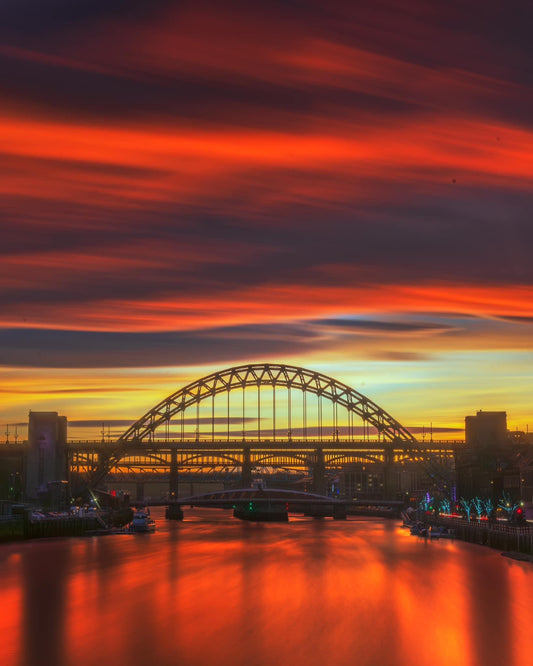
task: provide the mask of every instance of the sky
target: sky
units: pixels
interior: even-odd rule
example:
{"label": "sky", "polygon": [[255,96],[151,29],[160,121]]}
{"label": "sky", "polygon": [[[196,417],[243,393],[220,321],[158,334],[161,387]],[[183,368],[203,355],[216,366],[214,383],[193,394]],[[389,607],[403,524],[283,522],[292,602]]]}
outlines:
{"label": "sky", "polygon": [[371,398],[408,428],[440,427],[447,436],[462,436],[465,415],[481,410],[507,410],[510,428],[526,429],[532,420],[533,364],[533,118],[532,5],[528,0],[431,2],[424,0],[217,2],[154,0],[1,0],[0,5],[0,378],[0,425],[23,430],[29,410],[53,410],[69,417],[71,438],[85,436],[104,421],[117,433],[181,386],[218,369],[249,362],[289,363],[330,374]]}

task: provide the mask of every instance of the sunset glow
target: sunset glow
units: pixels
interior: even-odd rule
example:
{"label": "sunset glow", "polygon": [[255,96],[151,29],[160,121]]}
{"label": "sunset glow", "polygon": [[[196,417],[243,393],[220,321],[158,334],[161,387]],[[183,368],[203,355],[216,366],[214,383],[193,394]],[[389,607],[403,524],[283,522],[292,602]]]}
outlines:
{"label": "sunset glow", "polygon": [[126,19],[111,2],[69,3],[54,0],[52,8],[30,0],[26,17],[10,2],[0,25],[0,76],[4,98],[0,115],[0,197],[0,361],[1,387],[0,425],[24,428],[29,410],[56,410],[74,421],[130,422],[188,381],[229,365],[259,361],[289,363],[326,373],[369,395],[408,427],[462,428],[464,416],[478,409],[507,410],[510,428],[525,429],[531,417],[533,296],[533,137],[531,73],[523,59],[527,16],[502,14],[489,3],[469,18],[455,1],[442,6],[420,0],[397,3],[310,2],[305,11],[297,4],[273,2],[264,7],[243,3],[129,3]]}

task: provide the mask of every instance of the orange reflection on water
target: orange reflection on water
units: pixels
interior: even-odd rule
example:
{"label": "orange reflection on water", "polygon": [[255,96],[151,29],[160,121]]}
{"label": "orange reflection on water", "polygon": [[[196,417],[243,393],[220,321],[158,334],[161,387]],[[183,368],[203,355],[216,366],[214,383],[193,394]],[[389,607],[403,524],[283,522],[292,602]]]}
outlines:
{"label": "orange reflection on water", "polygon": [[287,664],[324,665],[447,666],[452,663],[467,666],[523,666],[529,659],[528,630],[533,619],[533,566],[503,559],[497,551],[459,542],[422,540],[411,536],[394,523],[365,519],[342,521],[291,518],[290,524],[252,524],[233,519],[230,512],[211,510],[187,511],[183,523],[169,523],[155,510],[159,526],[155,534],[98,538],[42,540],[20,545],[20,560],[2,564],[4,584],[2,626],[7,666],[102,666],[106,663],[151,666],[214,664],[225,666]]}
{"label": "orange reflection on water", "polygon": [[[416,551],[410,558],[410,562],[402,566],[401,575],[395,576],[391,597],[394,601],[403,653],[407,653],[412,646],[413,632],[418,628],[420,634],[417,643],[417,649],[427,654],[437,653],[445,663],[455,663],[467,666],[476,662],[472,660],[470,636],[464,631],[470,612],[468,601],[465,597],[465,584],[460,553],[454,543],[440,541],[437,553],[433,544],[423,540],[415,540]],[[442,549],[453,555],[449,558],[442,560]],[[410,549],[413,545],[411,536],[405,531],[409,543],[405,545]]]}
{"label": "orange reflection on water", "polygon": [[[5,581],[2,580],[0,598],[0,636],[2,640],[1,654],[3,666],[17,666],[20,646],[20,635],[22,611],[22,590],[14,585],[5,585]],[[6,563],[2,558],[0,566],[3,569],[6,565],[9,571],[13,565],[16,566],[20,559],[16,553],[13,553],[6,558]]]}

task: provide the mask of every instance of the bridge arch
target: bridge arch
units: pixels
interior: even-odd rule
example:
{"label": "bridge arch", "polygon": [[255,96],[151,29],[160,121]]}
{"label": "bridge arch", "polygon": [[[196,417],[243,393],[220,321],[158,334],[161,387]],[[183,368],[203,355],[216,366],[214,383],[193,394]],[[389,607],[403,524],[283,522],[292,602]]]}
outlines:
{"label": "bridge arch", "polygon": [[343,407],[351,414],[359,416],[363,422],[374,427],[384,440],[410,445],[417,444],[414,436],[386,411],[366,396],[340,381],[321,373],[300,367],[282,364],[268,363],[258,363],[231,367],[208,375],[189,384],[170,395],[147,412],[126,430],[119,439],[119,443],[152,441],[154,434],[158,427],[169,423],[172,418],[185,412],[187,408],[222,393],[229,393],[233,390],[257,386],[285,387],[316,395],[320,401],[323,397],[335,405]]}
{"label": "bridge arch", "polygon": [[[134,423],[116,440],[91,453],[86,462],[78,457],[72,466],[80,476],[84,473],[88,487],[97,487],[112,470],[119,472],[122,467],[150,464],[151,459],[159,469],[169,469],[170,485],[177,484],[178,469],[191,468],[197,460],[199,468],[227,466],[241,467],[243,479],[250,479],[255,466],[264,466],[313,469],[313,477],[320,478],[327,467],[357,460],[376,462],[392,461],[401,452],[409,457],[417,456],[420,447],[413,435],[378,404],[346,384],[324,374],[292,365],[269,363],[258,363],[232,367],[212,373],[186,385],[157,404]],[[248,387],[256,387],[258,412],[246,421],[257,421],[257,433],[245,431],[244,396]],[[242,400],[236,395],[237,411],[242,402],[242,412],[231,423],[239,423],[242,414],[242,437],[230,438],[230,392],[242,389]],[[272,435],[261,426],[260,399],[263,387],[272,387],[266,392],[272,401],[267,407],[267,420],[272,413]],[[215,423],[226,422],[226,417],[215,417],[215,397],[227,392],[227,400],[222,399],[222,412],[227,415],[227,431],[221,439],[215,439]],[[294,436],[300,429],[291,430],[291,407],[299,410],[298,401],[290,402],[293,390],[301,393],[301,425],[302,439]],[[201,421],[212,425],[207,437],[200,437],[199,405],[211,397],[212,403],[205,405],[212,416]],[[333,419],[333,437],[322,437],[322,401],[330,402],[326,410]],[[184,421],[196,423],[198,436],[193,440],[184,434]],[[338,410],[348,414],[348,437],[338,434],[344,430],[337,417]],[[363,440],[354,439],[354,416],[363,421]],[[170,437],[171,418],[173,424],[181,422],[181,441]],[[310,406],[319,410],[315,415],[316,421],[306,420],[306,409]],[[195,405],[196,419],[184,419],[185,410]],[[372,426],[378,434],[377,440],[371,439],[367,426]],[[276,404],[283,411],[276,430]],[[287,435],[276,438],[280,422]],[[166,432],[164,437],[157,431],[159,427]],[[254,414],[254,407],[246,413]]]}
{"label": "bridge arch", "polygon": [[294,452],[288,452],[283,455],[284,460],[282,464],[278,464],[278,460],[280,457],[279,453],[266,453],[255,458],[254,464],[262,466],[268,466],[280,468],[284,466],[289,469],[291,464],[294,466],[305,466],[311,463],[309,452],[307,454],[301,454]]}
{"label": "bridge arch", "polygon": [[372,454],[363,451],[359,451],[355,453],[343,453],[328,457],[328,465],[342,465],[363,462],[375,463],[379,464],[384,462],[384,456],[377,453],[376,454]]}

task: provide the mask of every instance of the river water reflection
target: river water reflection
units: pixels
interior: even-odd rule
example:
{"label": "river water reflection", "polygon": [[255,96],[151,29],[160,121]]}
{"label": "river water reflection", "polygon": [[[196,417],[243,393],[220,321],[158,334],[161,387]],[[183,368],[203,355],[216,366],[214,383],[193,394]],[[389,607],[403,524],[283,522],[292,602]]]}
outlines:
{"label": "river water reflection", "polygon": [[468,666],[521,666],[533,662],[533,565],[503,558],[498,551],[455,541],[426,541],[411,536],[396,523],[364,519],[340,521],[293,518],[289,524],[252,524],[233,519],[229,513],[215,510],[189,510],[183,523],[168,522],[155,510],[158,528],[155,534],[42,540],[0,546],[1,605],[0,609],[1,661],[2,666],[133,666],[302,665],[442,666],[452,664]]}

